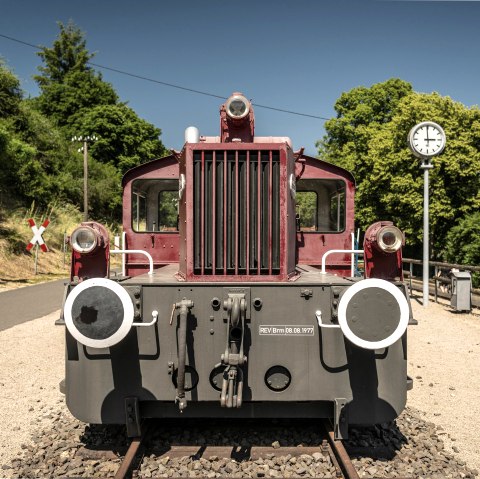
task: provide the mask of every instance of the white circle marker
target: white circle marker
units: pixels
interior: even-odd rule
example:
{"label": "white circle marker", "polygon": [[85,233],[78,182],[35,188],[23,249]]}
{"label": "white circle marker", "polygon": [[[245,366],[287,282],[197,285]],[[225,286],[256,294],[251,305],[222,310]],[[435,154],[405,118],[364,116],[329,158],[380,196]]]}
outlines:
{"label": "white circle marker", "polygon": [[[87,346],[95,348],[108,348],[120,342],[128,333],[131,329],[134,317],[134,309],[132,301],[127,291],[120,285],[116,282],[105,278],[92,278],[84,281],[74,288],[67,298],[65,303],[64,312],[64,317],[67,328],[74,338],[81,343]],[[90,338],[82,334],[75,325],[72,316],[72,309],[75,299],[84,291],[92,287],[105,287],[117,295],[121,302],[123,307],[123,317],[122,322],[118,330],[106,339],[96,339]]]}
{"label": "white circle marker", "polygon": [[[408,302],[397,286],[385,280],[374,278],[370,278],[358,282],[349,287],[343,295],[340,301],[338,309],[338,322],[345,337],[354,344],[362,348],[372,350],[385,348],[390,346],[402,337],[408,325],[409,317],[409,311]],[[379,288],[391,294],[396,300],[400,310],[400,317],[396,328],[391,335],[384,339],[379,341],[368,341],[361,338],[352,331],[348,323],[346,313],[349,303],[356,294],[370,288]]]}

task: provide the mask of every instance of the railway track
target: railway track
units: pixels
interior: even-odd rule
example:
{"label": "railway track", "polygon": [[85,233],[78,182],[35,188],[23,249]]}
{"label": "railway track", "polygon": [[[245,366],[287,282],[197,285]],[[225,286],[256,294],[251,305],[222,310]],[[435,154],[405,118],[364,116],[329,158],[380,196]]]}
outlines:
{"label": "railway track", "polygon": [[[245,461],[269,460],[273,457],[287,457],[291,462],[293,458],[309,456],[333,465],[332,478],[341,479],[361,479],[342,441],[335,440],[333,428],[328,420],[319,423],[323,436],[321,444],[316,446],[304,445],[293,447],[289,446],[285,447],[250,446],[206,445],[174,445],[164,446],[156,450],[156,459],[160,461],[187,457],[192,460],[199,461],[203,458],[213,458],[224,459],[238,463]],[[153,425],[146,423],[142,437],[134,438],[130,443],[115,474],[114,479],[144,479],[157,476],[151,474],[143,475],[140,467],[143,458],[148,455],[155,449],[147,445],[150,437],[149,431],[154,430]],[[99,451],[94,451],[83,449],[78,452],[85,459],[100,458]],[[104,454],[103,460],[107,461],[116,458],[115,454]],[[265,477],[260,471],[256,477]],[[197,475],[194,477],[207,477],[207,475]],[[281,474],[273,477],[283,477]],[[183,474],[177,477],[186,477]],[[242,477],[240,475],[229,477]],[[353,454],[358,455],[358,450]],[[290,472],[288,477],[293,477]],[[308,473],[305,477],[311,477]],[[64,479],[75,479],[72,477]]]}

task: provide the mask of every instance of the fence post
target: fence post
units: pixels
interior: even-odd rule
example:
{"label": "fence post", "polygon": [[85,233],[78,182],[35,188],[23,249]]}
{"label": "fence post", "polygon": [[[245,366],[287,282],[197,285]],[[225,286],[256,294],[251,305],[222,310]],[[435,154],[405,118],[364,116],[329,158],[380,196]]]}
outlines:
{"label": "fence post", "polygon": [[437,281],[438,271],[438,267],[439,266],[435,265],[434,276],[434,294],[435,302],[438,303],[437,292],[437,288],[438,284]]}
{"label": "fence post", "polygon": [[66,262],[66,230],[64,231],[63,240],[63,264],[65,268]]}
{"label": "fence post", "polygon": [[413,264],[414,263],[410,262],[410,278],[409,282],[410,290],[410,295],[412,298],[413,294],[412,280],[413,272]]}

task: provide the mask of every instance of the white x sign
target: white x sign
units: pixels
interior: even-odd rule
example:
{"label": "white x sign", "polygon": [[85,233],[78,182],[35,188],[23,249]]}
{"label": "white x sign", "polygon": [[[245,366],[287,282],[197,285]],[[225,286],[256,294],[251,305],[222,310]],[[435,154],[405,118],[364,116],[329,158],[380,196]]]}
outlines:
{"label": "white x sign", "polygon": [[39,244],[43,252],[48,252],[48,249],[42,237],[42,235],[49,223],[49,220],[47,219],[43,222],[40,228],[37,227],[33,219],[29,219],[28,222],[34,234],[32,238],[26,248],[29,252],[33,246],[37,243]]}

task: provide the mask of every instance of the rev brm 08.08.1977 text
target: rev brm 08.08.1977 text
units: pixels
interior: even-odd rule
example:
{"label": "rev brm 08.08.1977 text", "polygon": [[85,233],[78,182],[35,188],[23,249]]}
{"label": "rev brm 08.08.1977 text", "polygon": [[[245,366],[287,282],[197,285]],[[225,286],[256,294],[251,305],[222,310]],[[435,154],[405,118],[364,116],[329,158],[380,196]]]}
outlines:
{"label": "rev brm 08.08.1977 text", "polygon": [[273,335],[296,336],[314,336],[314,327],[306,325],[307,326],[297,325],[260,325],[259,328],[259,335]]}

